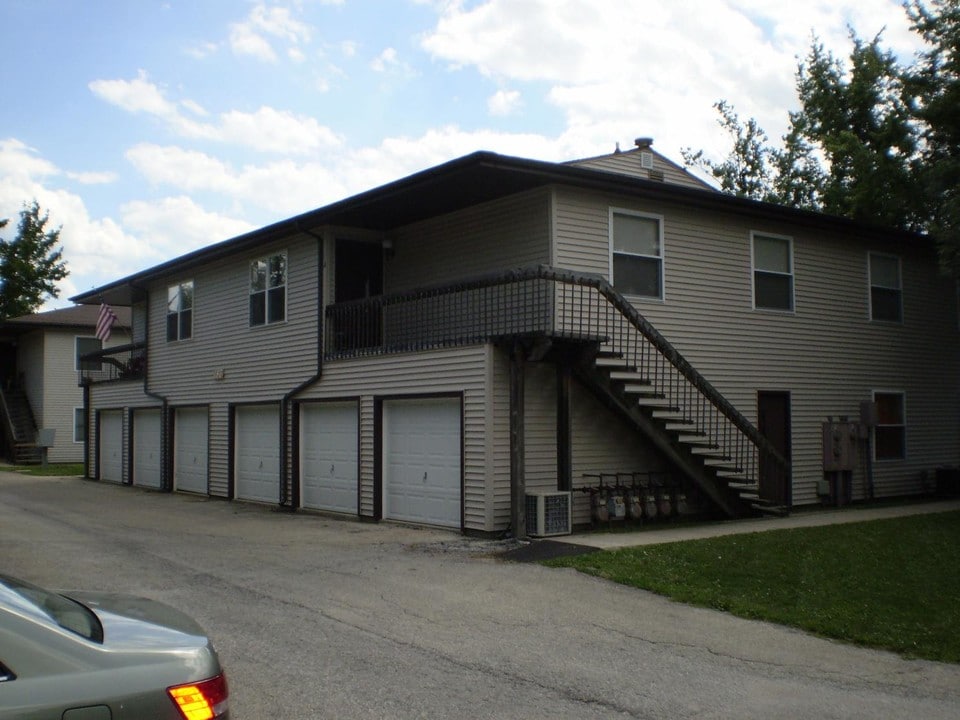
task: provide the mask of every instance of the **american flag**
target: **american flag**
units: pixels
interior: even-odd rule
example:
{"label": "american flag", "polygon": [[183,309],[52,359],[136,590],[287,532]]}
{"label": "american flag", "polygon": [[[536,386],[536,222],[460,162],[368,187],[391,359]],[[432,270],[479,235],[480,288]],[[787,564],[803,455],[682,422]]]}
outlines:
{"label": "american flag", "polygon": [[96,326],[95,336],[102,341],[100,342],[105,342],[109,339],[113,325],[117,322],[118,318],[112,309],[106,303],[101,303]]}

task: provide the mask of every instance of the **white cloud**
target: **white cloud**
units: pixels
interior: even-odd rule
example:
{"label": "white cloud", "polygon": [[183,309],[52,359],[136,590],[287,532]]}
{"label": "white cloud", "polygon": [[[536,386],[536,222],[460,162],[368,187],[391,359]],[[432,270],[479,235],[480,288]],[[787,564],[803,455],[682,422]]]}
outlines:
{"label": "white cloud", "polygon": [[[868,38],[887,25],[886,39],[907,54],[917,38],[911,38],[898,3],[887,0],[814,0],[786,5],[779,0],[676,0],[670,3],[624,3],[611,0],[530,0],[521,4],[505,0],[490,0],[480,3],[440,2],[440,17],[433,31],[423,37],[421,46],[436,59],[446,62],[452,73],[470,68],[503,84],[513,81],[542,85],[542,97],[564,114],[566,126],[560,143],[574,143],[581,152],[608,151],[613,142],[657,131],[657,148],[676,158],[682,146],[725,148],[729,143],[717,125],[712,103],[726,98],[744,118],[755,117],[774,139],[786,130],[787,110],[795,108],[794,74],[798,60],[808,52],[813,28],[825,45],[844,57],[849,51],[847,23]],[[489,108],[498,107],[496,95]]]}
{"label": "white cloud", "polygon": [[388,69],[398,65],[397,52],[394,48],[388,47],[381,52],[370,64],[371,68],[377,72],[384,72]]}
{"label": "white cloud", "polygon": [[216,213],[206,211],[191,198],[183,196],[165,198],[155,201],[132,201],[124,204],[120,209],[123,226],[136,233],[140,241],[153,249],[160,259],[172,257],[230,238],[254,229],[250,223]]}
{"label": "white cloud", "polygon": [[109,184],[117,181],[117,174],[109,171],[93,171],[77,172],[67,171],[66,176],[71,179],[86,185]]}
{"label": "white cloud", "polygon": [[287,51],[288,57],[297,62],[303,61],[303,54],[297,45],[310,42],[311,34],[309,26],[293,17],[290,9],[278,6],[268,7],[262,3],[254,6],[246,20],[230,25],[230,46],[237,55],[248,55],[263,61],[274,63],[279,59],[268,37],[288,45]]}
{"label": "white cloud", "polygon": [[516,111],[520,104],[521,98],[519,91],[513,91],[499,90],[488,99],[487,103],[489,114],[496,116],[504,116],[509,115]]}
{"label": "white cloud", "polygon": [[204,108],[192,100],[184,99],[176,103],[167,99],[161,89],[148,81],[146,74],[142,73],[134,80],[98,80],[90,84],[91,90],[102,99],[132,113],[142,112],[153,115],[165,123],[169,129],[183,137],[196,140],[210,140],[238,145],[262,152],[297,155],[309,153],[339,145],[342,141],[331,129],[318,123],[314,118],[263,107],[252,113],[232,111],[221,114],[217,123],[196,121],[180,112],[179,105],[185,108],[193,114],[205,117],[209,115]]}

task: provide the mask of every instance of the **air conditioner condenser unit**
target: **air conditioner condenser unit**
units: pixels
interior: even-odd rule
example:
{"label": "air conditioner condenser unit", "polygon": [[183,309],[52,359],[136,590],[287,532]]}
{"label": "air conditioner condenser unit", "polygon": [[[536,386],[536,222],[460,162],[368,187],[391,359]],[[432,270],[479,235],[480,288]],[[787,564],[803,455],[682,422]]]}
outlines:
{"label": "air conditioner condenser unit", "polygon": [[525,514],[527,534],[533,537],[543,537],[563,535],[569,535],[571,531],[572,506],[571,493],[567,491],[539,492],[525,494]]}

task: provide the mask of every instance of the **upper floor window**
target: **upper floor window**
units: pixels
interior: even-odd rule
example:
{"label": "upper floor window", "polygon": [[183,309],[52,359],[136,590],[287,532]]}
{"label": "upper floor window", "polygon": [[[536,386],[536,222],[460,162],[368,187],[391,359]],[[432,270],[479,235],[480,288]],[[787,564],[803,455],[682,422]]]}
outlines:
{"label": "upper floor window", "polygon": [[906,455],[906,438],[905,397],[903,392],[874,391],[873,398],[876,408],[876,425],[874,429],[874,452],[877,460],[884,460],[903,459]]}
{"label": "upper floor window", "polygon": [[192,337],[192,318],[194,291],[193,280],[168,287],[167,324],[167,341],[183,340]]}
{"label": "upper floor window", "polygon": [[102,370],[100,360],[87,360],[81,361],[81,357],[87,354],[96,352],[103,349],[103,343],[98,337],[89,337],[77,336],[75,339],[75,369],[79,371],[97,371]]}
{"label": "upper floor window", "polygon": [[287,257],[285,251],[267,257],[254,260],[250,265],[249,321],[251,326],[255,326],[286,321]]}
{"label": "upper floor window", "polygon": [[874,253],[869,253],[870,313],[870,320],[876,320],[898,322],[902,322],[902,294],[901,263],[899,257]]}
{"label": "upper floor window", "polygon": [[768,235],[752,234],[754,308],[787,311],[794,311],[794,285],[792,239],[787,237]]}
{"label": "upper floor window", "polygon": [[611,211],[612,282],[617,290],[626,295],[663,299],[663,254],[662,217],[623,211]]}

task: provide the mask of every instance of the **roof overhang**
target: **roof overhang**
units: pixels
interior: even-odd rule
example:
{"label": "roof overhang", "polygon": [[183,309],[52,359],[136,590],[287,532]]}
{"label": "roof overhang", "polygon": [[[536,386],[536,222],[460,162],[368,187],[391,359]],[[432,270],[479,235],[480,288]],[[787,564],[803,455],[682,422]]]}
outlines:
{"label": "roof overhang", "polygon": [[115,305],[129,305],[145,298],[145,287],[148,283],[233,254],[246,251],[281,238],[314,231],[325,226],[339,226],[385,232],[423,220],[540,187],[562,185],[605,192],[636,195],[647,199],[674,202],[701,209],[729,212],[807,227],[870,233],[872,237],[899,240],[924,238],[917,234],[866,225],[847,219],[740,198],[730,195],[589,168],[513,157],[481,151],[451,161],[317,209],[206,247],[70,298],[80,304],[106,302]]}

